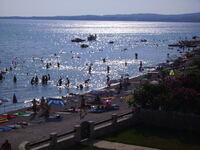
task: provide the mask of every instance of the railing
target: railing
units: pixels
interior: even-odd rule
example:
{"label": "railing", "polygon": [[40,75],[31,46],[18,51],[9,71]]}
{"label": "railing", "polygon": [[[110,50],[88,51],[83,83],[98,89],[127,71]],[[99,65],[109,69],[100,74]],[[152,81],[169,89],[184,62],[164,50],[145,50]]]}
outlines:
{"label": "railing", "polygon": [[[110,124],[113,123],[113,120],[117,120],[115,121],[125,118],[129,118],[132,113],[133,112],[130,112],[122,114],[118,115],[114,115],[117,117],[115,118],[113,118],[113,115],[111,119],[107,119],[96,123],[94,123],[94,128],[97,128],[107,124],[110,123]],[[28,146],[29,148],[27,149],[30,149],[41,146],[46,144],[50,144],[52,141],[52,137],[49,137],[49,138],[42,140],[41,140],[37,142],[29,143]],[[69,137],[71,136],[69,135],[74,135],[74,137],[76,133],[75,129],[73,130],[72,130],[68,132],[62,134],[56,135],[56,139],[63,139]]]}
{"label": "railing", "polygon": [[126,113],[119,115],[118,114],[118,118],[122,118],[126,116],[128,117],[129,116],[133,114],[132,110],[131,112]]}
{"label": "railing", "polygon": [[[49,139],[40,140],[42,141],[34,142],[29,144],[30,148],[33,148],[41,145],[50,143],[51,139],[52,138],[47,138]],[[57,135],[57,138],[61,139],[62,138],[67,137],[74,134],[75,132],[75,130],[73,130],[59,135]]]}
{"label": "railing", "polygon": [[40,145],[49,143],[50,142],[50,138],[43,140],[37,142],[31,143],[29,145],[31,148],[36,147]]}
{"label": "railing", "polygon": [[57,137],[60,138],[66,137],[74,134],[75,132],[75,130],[71,130],[73,131],[69,131],[69,132],[58,135]]}
{"label": "railing", "polygon": [[[51,133],[49,138],[38,142],[32,143],[25,141],[19,145],[19,150],[25,150],[36,149],[40,150],[53,149],[51,148],[58,149],[66,149],[66,147],[74,146],[76,143],[80,143],[83,139],[91,139],[101,137],[113,132],[118,131],[127,127],[132,126],[139,123],[143,123],[149,125],[154,125],[158,127],[162,127],[173,128],[179,130],[185,130],[199,132],[200,120],[200,116],[198,115],[189,114],[173,112],[169,112],[149,110],[136,109],[134,112],[130,112],[118,115],[114,114],[112,115],[112,119],[108,119],[95,123],[92,121],[88,121],[87,124],[87,130],[85,130],[84,126],[78,125],[74,125],[74,130],[69,132],[58,135],[55,133]],[[86,137],[81,135],[86,131],[88,131],[85,133],[89,133]]]}
{"label": "railing", "polygon": [[108,120],[104,120],[96,123],[93,125],[97,126],[107,123],[113,120],[111,119],[106,119]]}

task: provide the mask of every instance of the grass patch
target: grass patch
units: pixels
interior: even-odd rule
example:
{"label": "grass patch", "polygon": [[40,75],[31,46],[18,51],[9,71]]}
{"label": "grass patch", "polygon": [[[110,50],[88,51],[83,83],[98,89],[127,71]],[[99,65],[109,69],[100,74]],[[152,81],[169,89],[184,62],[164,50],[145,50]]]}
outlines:
{"label": "grass patch", "polygon": [[129,129],[127,129],[121,132],[117,133],[105,138],[105,140],[122,143],[134,145],[150,147],[154,148],[158,148],[164,150],[200,150],[200,135],[199,133],[195,133],[184,131],[180,131],[169,129],[164,128],[160,128],[145,126],[136,126],[136,127]]}

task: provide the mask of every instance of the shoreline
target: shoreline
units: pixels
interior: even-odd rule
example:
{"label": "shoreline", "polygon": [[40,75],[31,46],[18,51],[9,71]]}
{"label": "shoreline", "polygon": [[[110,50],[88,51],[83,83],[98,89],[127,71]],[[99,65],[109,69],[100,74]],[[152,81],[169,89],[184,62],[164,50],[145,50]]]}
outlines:
{"label": "shoreline", "polygon": [[[111,89],[115,89],[119,84],[119,82],[115,83],[112,83],[110,87],[106,86],[100,88],[94,89],[92,89],[88,91],[82,92],[80,91],[76,93],[72,93],[76,97],[72,97],[72,98],[76,98],[80,96],[81,95],[85,95],[90,94],[93,90],[96,91],[107,90]],[[15,109],[7,111],[0,113],[0,115],[6,114],[13,113],[20,111],[20,112],[25,110],[31,108],[31,103],[32,99],[28,99],[30,100],[24,100],[23,102],[19,102],[15,105],[19,104],[23,104],[27,103],[30,105],[26,107],[27,106],[17,109]],[[152,70],[147,72],[143,72],[143,73],[138,75],[129,77],[128,75],[128,77],[130,81],[133,80],[140,80],[149,73],[151,73],[157,71],[156,67],[153,68],[156,68]],[[52,98],[61,98],[65,99],[69,98],[70,94],[69,92],[67,95],[63,96],[55,96]],[[169,61],[174,63],[178,58],[185,56],[184,55],[188,52],[184,52],[186,53],[180,54],[180,56],[175,59],[171,61]],[[155,66],[158,66],[160,64],[167,64],[168,67],[170,64],[166,62],[161,62],[163,63],[159,63]],[[5,109],[6,107],[4,108],[3,103],[2,106],[3,106],[2,108]],[[119,79],[112,79],[115,80],[121,80]],[[12,104],[8,104],[10,105],[14,105],[13,102]],[[193,51],[192,49],[190,52],[189,50],[189,53]],[[37,98],[35,98],[39,100],[41,99]],[[14,106],[12,107],[17,107],[15,106]],[[146,69],[148,69],[147,67]],[[46,96],[45,98],[47,98]]]}
{"label": "shoreline", "polygon": [[[76,99],[80,97],[80,95],[84,95],[86,96],[87,94],[91,94],[91,93],[93,90],[98,91],[105,90],[116,89],[119,84],[119,82],[111,84],[111,86],[110,87],[106,86],[96,89],[91,90],[83,93],[80,93],[76,94],[75,92],[74,96],[70,97],[70,95],[62,96],[56,96],[53,98],[57,97],[62,98],[64,100],[69,98],[74,99]],[[0,115],[14,113],[18,112],[22,112],[26,110],[31,108],[31,106],[27,106],[29,107],[26,107],[18,109],[8,111],[1,113],[0,114]],[[130,81],[133,80],[138,80],[144,76],[150,72],[148,72],[141,75],[138,75],[130,77],[129,79]],[[26,100],[23,102],[17,102],[20,103],[25,103],[25,101],[29,101],[27,103],[31,104],[31,100],[32,102],[31,98],[30,100]],[[12,105],[14,104],[9,104]],[[15,107],[14,105],[13,107]]]}
{"label": "shoreline", "polygon": [[[6,123],[0,125],[3,126],[19,123],[17,122],[24,122],[28,124],[23,127],[24,128],[15,129],[14,128],[12,132],[1,132],[3,138],[0,139],[0,143],[3,143],[5,139],[8,139],[12,145],[13,147],[14,145],[17,150],[17,146],[22,142],[26,140],[33,143],[48,138],[49,134],[50,133],[55,132],[59,135],[67,132],[73,130],[74,125],[80,124],[80,123],[84,121],[88,121],[93,120],[91,121],[97,122],[102,121],[110,117],[113,113],[120,114],[129,112],[133,109],[130,108],[125,100],[121,101],[120,97],[124,97],[127,95],[126,91],[131,90],[133,90],[137,85],[134,81],[137,81],[139,86],[140,84],[140,79],[141,79],[147,74],[142,74],[144,75],[139,75],[136,77],[130,77],[130,82],[134,82],[134,83],[129,86],[128,86],[127,90],[123,90],[113,98],[113,102],[121,107],[120,108],[119,110],[105,112],[103,113],[87,113],[83,119],[81,119],[78,112],[73,113],[65,115],[63,114],[61,115],[63,119],[59,122],[46,122],[43,118],[37,117],[32,120],[31,121],[31,116],[24,117],[20,116],[17,117],[10,120]],[[187,53],[181,56],[172,62],[175,63],[180,57],[182,61],[180,62],[179,66],[174,66],[178,68],[179,68],[186,63],[183,61],[183,57],[187,55]],[[54,114],[55,112],[63,110],[70,106],[62,106],[64,107],[51,109],[51,114]],[[185,61],[189,61],[195,57],[191,56],[196,53],[196,50],[193,50],[188,53],[192,55]],[[115,84],[110,87],[106,87],[103,89],[108,90],[115,88],[118,88],[118,84]],[[18,112],[22,112],[26,110],[28,108],[23,108],[25,109],[17,110]],[[77,96],[72,97],[72,100],[80,96],[79,95],[75,95]],[[144,80],[144,82],[150,81],[152,80]],[[197,48],[199,54],[200,49],[199,47],[198,50]],[[13,113],[16,112],[15,110]]]}
{"label": "shoreline", "polygon": [[[30,108],[31,106],[31,102],[34,98],[33,98],[31,99],[26,99],[22,101],[24,102],[19,102],[15,104],[11,103],[7,105],[4,105],[4,102],[1,106],[3,107],[0,109],[4,111],[0,112],[0,115],[4,114],[11,113],[18,111],[19,111]],[[93,89],[91,89],[87,91],[83,92],[79,90],[79,92],[75,93],[71,93],[77,96],[81,95],[85,95],[91,93],[93,91],[97,91],[109,89],[114,89],[118,84],[119,86],[119,82],[116,83],[112,83],[110,87],[108,89],[108,86],[104,86],[99,88]],[[138,78],[140,78],[146,74],[150,72],[145,72],[147,73],[144,73],[134,76],[129,77],[130,80],[134,80]],[[52,98],[63,98],[63,97],[65,98],[70,96],[70,93],[66,94],[68,95],[60,96],[52,96]],[[4,109],[11,106],[11,109],[7,111]],[[111,79],[114,80],[120,80],[119,78],[117,79]],[[40,99],[40,98],[35,98],[35,99],[41,100]],[[26,103],[28,103],[28,106],[25,106]],[[18,109],[15,108],[18,107]],[[49,97],[44,97],[47,98]],[[19,106],[16,105],[21,105]]]}

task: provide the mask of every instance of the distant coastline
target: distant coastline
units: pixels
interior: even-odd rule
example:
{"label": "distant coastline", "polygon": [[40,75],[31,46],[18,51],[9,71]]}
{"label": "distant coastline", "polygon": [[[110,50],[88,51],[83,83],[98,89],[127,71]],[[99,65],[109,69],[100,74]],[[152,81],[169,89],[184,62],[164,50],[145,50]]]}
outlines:
{"label": "distant coastline", "polygon": [[95,15],[91,15],[73,16],[36,16],[26,17],[16,16],[0,17],[0,19],[23,19],[42,20],[81,20],[106,21],[142,21],[167,22],[200,22],[200,13],[192,13],[188,14],[181,14],[171,15],[153,14],[127,14],[109,15],[101,15],[103,16]]}

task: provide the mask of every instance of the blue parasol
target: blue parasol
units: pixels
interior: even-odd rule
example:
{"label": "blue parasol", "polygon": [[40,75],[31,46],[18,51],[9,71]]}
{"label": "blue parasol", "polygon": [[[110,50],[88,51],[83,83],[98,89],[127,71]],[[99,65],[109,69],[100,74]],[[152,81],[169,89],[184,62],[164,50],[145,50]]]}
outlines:
{"label": "blue parasol", "polygon": [[64,106],[64,103],[62,99],[54,98],[50,98],[46,99],[48,100],[48,105],[51,106]]}

